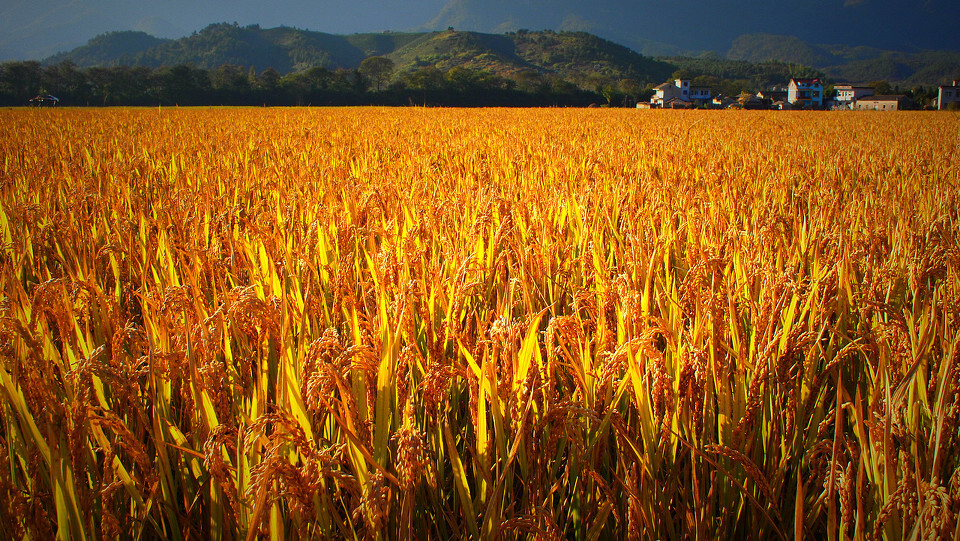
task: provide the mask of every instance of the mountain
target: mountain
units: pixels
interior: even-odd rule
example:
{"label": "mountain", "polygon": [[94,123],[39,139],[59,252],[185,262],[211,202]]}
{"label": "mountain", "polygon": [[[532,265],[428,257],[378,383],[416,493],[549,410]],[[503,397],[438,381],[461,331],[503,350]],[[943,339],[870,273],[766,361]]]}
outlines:
{"label": "mountain", "polygon": [[343,34],[357,32],[411,29],[435,16],[446,0],[408,0],[401,2],[385,3],[381,0],[279,0],[264,2],[257,0],[165,0],[161,2],[145,2],[138,0],[46,0],[42,3],[8,0],[0,4],[0,61],[39,59],[83,45],[92,36],[114,31],[140,30],[162,38],[180,38],[204,27],[212,21],[237,21],[240,25],[259,24],[272,27],[285,25]]}
{"label": "mountain", "polygon": [[937,84],[957,78],[960,73],[960,53],[947,50],[936,51],[932,50],[896,51],[864,46],[853,47],[839,44],[812,44],[795,36],[761,34],[741,35],[735,39],[726,55],[727,59],[753,62],[774,61],[801,64],[822,70],[827,77],[834,81],[861,83],[883,80],[900,83],[908,86]]}
{"label": "mountain", "polygon": [[163,38],[179,38],[203,27],[211,21],[236,21],[239,25],[290,26],[341,35],[362,32],[457,29],[488,33],[501,33],[525,28],[588,32],[648,55],[696,54],[703,51],[724,52],[739,35],[761,33],[791,35],[810,43],[837,43],[849,47],[864,46],[893,51],[960,50],[960,44],[955,38],[960,22],[960,4],[954,0],[930,0],[909,4],[894,0],[809,0],[781,3],[764,0],[688,0],[684,2],[655,2],[651,0],[609,0],[602,2],[583,0],[411,0],[387,2],[380,0],[226,0],[143,2],[136,0],[47,0],[43,3],[9,0],[0,4],[0,60],[41,58],[82,45],[92,36],[112,31],[138,30]]}
{"label": "mountain", "polygon": [[49,65],[69,60],[79,67],[126,65],[156,67],[188,63],[208,70],[227,64],[251,66],[258,71],[271,67],[282,73],[302,71],[317,65],[330,69],[358,67],[363,60],[371,56],[388,56],[400,72],[433,65],[443,70],[459,67],[485,70],[502,76],[524,72],[552,73],[567,77],[588,77],[592,74],[650,82],[660,82],[669,77],[676,66],[643,56],[625,47],[584,32],[523,31],[507,34],[494,34],[456,31],[405,33],[392,32],[338,35],[281,27],[265,29],[256,25],[244,26],[221,23],[211,25],[189,36],[174,40],[154,38],[141,32],[116,32],[97,36],[85,45],[68,52],[52,56],[43,62]]}
{"label": "mountain", "polygon": [[[577,0],[451,0],[435,18],[425,24],[422,28],[433,30],[448,28],[502,33],[524,29],[552,29],[562,31],[583,31],[622,43],[645,55],[669,55],[687,53],[692,49],[680,35],[654,32],[661,25],[669,26],[681,21],[661,19],[660,13],[652,12],[648,13],[641,7],[644,2],[615,2],[600,3]],[[661,37],[660,41],[647,37],[654,35]]]}
{"label": "mountain", "polygon": [[459,67],[484,70],[499,74],[506,74],[533,71],[555,73],[564,77],[587,76],[595,74],[653,82],[665,81],[676,68],[671,64],[643,56],[627,48],[585,32],[562,32],[546,31],[534,32],[522,30],[505,34],[451,31],[430,33],[389,54],[401,71],[426,66],[435,66],[443,70]]}
{"label": "mountain", "polygon": [[893,50],[935,49],[960,50],[960,44],[955,40],[956,29],[960,24],[960,4],[953,0],[929,0],[908,6],[897,0],[809,0],[781,3],[758,0],[728,0],[669,2],[611,0],[603,3],[587,0],[450,0],[436,17],[424,27],[438,29],[452,26],[459,29],[502,32],[522,28],[541,29],[585,30],[645,53],[652,43],[671,44],[689,53],[700,50],[725,51],[737,36],[759,32],[796,35],[803,40],[815,43],[840,43],[850,46],[862,45]]}
{"label": "mountain", "polygon": [[89,40],[87,44],[69,52],[59,53],[48,58],[45,63],[54,64],[64,61],[70,61],[79,66],[111,66],[131,63],[135,56],[170,40],[161,39],[142,31],[118,31],[99,35]]}
{"label": "mountain", "polygon": [[960,76],[960,53],[949,51],[925,51],[901,52],[863,46],[827,45],[812,44],[795,36],[764,34],[745,34],[737,37],[725,56],[710,54],[646,57],[614,42],[580,31],[517,31],[497,34],[465,31],[387,32],[338,35],[286,27],[267,28],[218,23],[179,39],[158,38],[143,32],[111,32],[94,37],[86,45],[44,59],[46,65],[69,61],[80,67],[125,65],[156,67],[190,63],[209,70],[228,63],[263,70],[270,66],[282,73],[301,71],[317,66],[355,69],[367,56],[388,56],[401,72],[432,65],[444,70],[459,66],[507,75],[528,71],[557,74],[582,80],[592,74],[650,82],[665,81],[678,67],[693,74],[748,81],[752,86],[761,87],[797,76],[815,74],[836,82],[865,83],[882,80],[907,86],[940,84]]}

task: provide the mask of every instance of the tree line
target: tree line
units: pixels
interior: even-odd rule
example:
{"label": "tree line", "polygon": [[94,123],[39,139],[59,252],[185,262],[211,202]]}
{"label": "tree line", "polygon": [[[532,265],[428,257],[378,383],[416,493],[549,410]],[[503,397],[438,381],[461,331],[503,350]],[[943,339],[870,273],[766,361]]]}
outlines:
{"label": "tree line", "polygon": [[56,96],[60,104],[69,106],[210,105],[300,106],[305,105],[428,105],[451,106],[585,106],[596,103],[617,106],[632,106],[639,100],[647,100],[652,93],[651,86],[628,80],[595,80],[589,89],[558,76],[530,70],[506,76],[460,67],[444,71],[432,66],[421,67],[412,71],[395,74],[392,62],[384,57],[370,57],[355,69],[330,69],[319,67],[284,75],[272,67],[259,71],[229,63],[208,71],[189,64],[162,67],[126,66],[80,68],[68,61],[46,66],[34,61],[0,63],[0,106],[26,106],[31,97],[48,94]]}
{"label": "tree line", "polygon": [[[649,101],[656,83],[591,74],[574,73],[566,77],[529,69],[506,75],[456,66],[446,71],[429,65],[396,74],[392,60],[384,57],[369,57],[354,69],[330,69],[317,66],[304,71],[282,74],[272,67],[259,71],[229,63],[210,70],[187,64],[161,67],[125,66],[80,68],[68,60],[48,66],[35,61],[0,63],[0,106],[23,106],[34,96],[50,94],[58,97],[61,105],[76,106],[236,105],[255,106],[413,105],[446,106],[587,106],[592,104],[632,108],[639,101]],[[733,97],[767,87],[783,78],[782,85],[789,79],[788,72],[768,67],[758,72],[757,80],[728,77],[685,67],[676,71],[671,78],[693,79],[693,85],[711,87],[714,95],[721,94]],[[927,107],[936,99],[937,87],[904,89],[877,80],[872,85],[878,94],[903,93],[912,99],[918,108]],[[828,86],[824,97],[832,97],[832,87]]]}

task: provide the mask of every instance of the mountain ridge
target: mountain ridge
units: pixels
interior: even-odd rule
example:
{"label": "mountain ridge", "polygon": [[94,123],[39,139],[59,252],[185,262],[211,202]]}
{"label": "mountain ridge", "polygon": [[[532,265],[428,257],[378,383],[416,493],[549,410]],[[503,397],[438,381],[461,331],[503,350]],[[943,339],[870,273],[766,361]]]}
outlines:
{"label": "mountain ridge", "polygon": [[529,70],[566,76],[592,71],[606,75],[659,81],[668,77],[676,67],[639,54],[623,46],[584,32],[522,32],[502,34],[456,31],[405,33],[392,32],[340,35],[283,27],[264,29],[254,24],[244,27],[217,22],[189,36],[175,40],[154,38],[142,32],[114,32],[95,37],[86,45],[45,59],[44,64],[51,65],[68,60],[80,67],[129,65],[152,67],[188,63],[204,69],[212,69],[224,64],[251,66],[259,72],[271,67],[282,73],[298,72],[314,67],[355,69],[369,56],[388,56],[401,72],[431,66],[446,70],[456,67],[484,70],[503,75]]}
{"label": "mountain ridge", "polygon": [[927,50],[897,51],[865,46],[851,46],[840,44],[812,44],[794,36],[759,33],[739,35],[733,42],[726,54],[726,59],[752,62],[775,61],[800,64],[822,70],[829,79],[839,82],[864,83],[883,80],[909,85],[940,84],[956,79],[960,72],[960,53],[942,50]]}
{"label": "mountain ridge", "polygon": [[463,30],[498,34],[521,29],[589,32],[649,56],[709,53],[723,54],[738,35],[760,33],[795,35],[808,43],[839,43],[849,47],[866,46],[895,51],[942,50],[960,52],[955,30],[960,24],[960,4],[953,0],[928,0],[908,8],[895,0],[812,0],[777,4],[762,0],[719,0],[666,3],[649,0],[611,0],[601,3],[585,0],[411,0],[389,3],[378,0],[276,0],[266,3],[249,0],[168,0],[160,4],[126,0],[48,0],[42,3],[10,2],[0,6],[0,60],[37,60],[84,44],[90,37],[112,31],[140,30],[162,38],[179,38],[202,28],[211,21],[235,21],[242,25],[260,24],[266,27],[291,26],[340,35],[388,30],[401,31]]}
{"label": "mountain ridge", "polygon": [[818,69],[829,79],[836,82],[866,83],[881,80],[908,85],[937,85],[960,76],[960,53],[949,51],[892,51],[872,47],[812,44],[794,36],[757,33],[738,36],[724,56],[711,54],[650,57],[593,34],[580,31],[518,31],[499,34],[466,31],[394,32],[362,33],[339,35],[287,27],[263,28],[258,25],[216,23],[179,39],[159,38],[137,31],[111,32],[94,37],[85,45],[44,59],[47,66],[68,60],[80,67],[129,65],[152,67],[188,63],[210,70],[224,64],[251,66],[258,71],[271,67],[282,73],[301,71],[314,67],[355,69],[367,56],[388,56],[400,72],[430,66],[446,70],[456,67],[479,69],[502,75],[513,74],[527,70],[571,76],[588,76],[591,72],[652,82],[665,80],[679,66],[719,64],[700,71],[717,74],[723,61],[756,63],[776,62]]}

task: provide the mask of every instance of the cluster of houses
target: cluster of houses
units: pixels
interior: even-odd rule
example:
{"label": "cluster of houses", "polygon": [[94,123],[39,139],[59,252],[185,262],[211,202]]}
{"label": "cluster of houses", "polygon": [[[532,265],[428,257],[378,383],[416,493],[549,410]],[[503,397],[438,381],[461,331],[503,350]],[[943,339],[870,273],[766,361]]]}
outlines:
{"label": "cluster of houses", "polygon": [[[649,103],[643,102],[637,104],[637,108],[719,108],[774,109],[782,110],[799,108],[810,109],[894,111],[910,108],[912,104],[909,98],[903,95],[875,95],[873,87],[844,84],[834,86],[836,97],[825,100],[823,82],[817,78],[791,78],[786,90],[761,91],[755,95],[747,93],[734,97],[719,95],[713,96],[710,88],[693,86],[689,80],[679,79],[656,86]],[[954,80],[951,85],[939,86],[937,109],[946,109],[952,102],[960,102],[960,80]]]}

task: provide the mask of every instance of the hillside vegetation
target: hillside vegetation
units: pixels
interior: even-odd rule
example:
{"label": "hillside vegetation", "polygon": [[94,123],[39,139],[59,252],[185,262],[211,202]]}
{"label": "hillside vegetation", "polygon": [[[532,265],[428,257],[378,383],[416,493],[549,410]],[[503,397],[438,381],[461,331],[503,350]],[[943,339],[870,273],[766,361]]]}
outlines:
{"label": "hillside vegetation", "polygon": [[737,37],[726,55],[727,59],[754,62],[764,62],[775,61],[809,66],[822,70],[827,77],[835,81],[862,83],[884,80],[908,86],[944,84],[960,76],[960,53],[952,51],[893,51],[861,46],[811,44],[797,37],[768,34],[748,34]]}
{"label": "hillside vegetation", "polygon": [[430,65],[445,70],[455,67],[485,70],[499,76],[527,70],[569,76],[594,73],[649,82],[661,82],[676,68],[670,64],[645,57],[627,48],[583,32],[521,32],[505,34],[448,31],[440,32],[336,35],[284,27],[265,29],[255,26],[242,27],[229,24],[214,24],[190,36],[175,40],[156,40],[152,45],[144,42],[144,34],[128,32],[99,36],[83,47],[46,59],[48,65],[69,61],[80,67],[123,65],[157,67],[189,63],[204,69],[213,69],[225,64],[251,66],[259,72],[271,67],[282,73],[304,71],[313,67],[354,69],[369,56],[386,56],[392,59],[401,71]]}
{"label": "hillside vegetation", "polygon": [[156,68],[188,63],[208,71],[226,64],[253,67],[258,73],[270,67],[283,74],[321,67],[328,69],[355,69],[369,56],[388,56],[402,73],[430,66],[445,71],[457,67],[510,77],[524,72],[555,75],[582,83],[596,77],[636,80],[645,84],[664,82],[676,69],[688,69],[692,75],[710,75],[752,84],[783,85],[792,76],[820,75],[836,82],[866,83],[882,80],[907,86],[942,84],[960,76],[960,53],[945,51],[896,52],[867,47],[811,44],[796,37],[767,34],[751,34],[738,37],[724,57],[713,54],[652,58],[587,32],[519,31],[502,34],[456,31],[367,33],[338,35],[286,27],[268,28],[218,23],[178,40],[159,39],[140,32],[114,32],[95,37],[86,45],[45,59],[46,66],[68,61],[79,67],[143,66]]}

